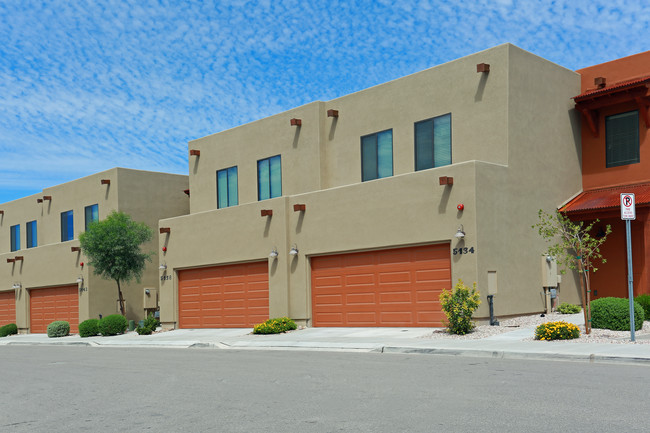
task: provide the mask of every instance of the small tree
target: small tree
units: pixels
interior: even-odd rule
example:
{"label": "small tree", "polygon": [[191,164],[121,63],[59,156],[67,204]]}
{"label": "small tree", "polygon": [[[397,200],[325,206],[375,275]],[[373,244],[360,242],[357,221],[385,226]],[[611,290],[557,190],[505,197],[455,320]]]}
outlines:
{"label": "small tree", "polygon": [[585,333],[589,335],[591,328],[590,293],[590,272],[595,272],[599,269],[595,266],[598,261],[607,263],[600,252],[600,247],[606,240],[611,231],[611,226],[607,225],[604,232],[595,237],[590,234],[595,224],[599,223],[598,219],[585,226],[583,222],[574,222],[557,210],[553,215],[539,209],[538,215],[540,222],[532,226],[547,242],[555,242],[549,248],[546,254],[556,258],[558,263],[570,269],[577,271],[580,280],[582,305],[585,318]]}
{"label": "small tree", "polygon": [[143,243],[152,239],[152,231],[146,224],[133,221],[130,216],[124,213],[113,211],[106,219],[89,224],[87,231],[80,235],[80,245],[95,273],[105,279],[115,280],[117,284],[120,310],[121,314],[125,316],[124,298],[121,288],[121,283],[130,281],[134,278],[139,282],[147,260],[151,261],[151,253],[143,253],[140,248]]}

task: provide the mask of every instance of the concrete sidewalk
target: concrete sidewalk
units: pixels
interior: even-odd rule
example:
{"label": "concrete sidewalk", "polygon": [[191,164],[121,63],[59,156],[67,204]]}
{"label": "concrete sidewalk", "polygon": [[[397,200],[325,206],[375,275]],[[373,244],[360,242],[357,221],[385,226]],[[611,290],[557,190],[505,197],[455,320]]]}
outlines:
{"label": "concrete sidewalk", "polygon": [[81,338],[77,335],[58,338],[48,338],[46,334],[13,335],[0,339],[0,346],[9,345],[79,345],[97,347],[141,347],[196,348],[255,350],[309,350],[396,353],[413,353],[503,358],[587,361],[592,362],[611,362],[644,363],[650,366],[650,344],[580,343],[565,341],[533,341],[534,328],[523,328],[482,339],[471,340],[446,338],[436,339],[428,338],[436,328],[306,328],[284,334],[270,335],[253,335],[250,328],[242,329],[185,329],[162,332],[148,336],[141,336],[134,332],[116,336]]}

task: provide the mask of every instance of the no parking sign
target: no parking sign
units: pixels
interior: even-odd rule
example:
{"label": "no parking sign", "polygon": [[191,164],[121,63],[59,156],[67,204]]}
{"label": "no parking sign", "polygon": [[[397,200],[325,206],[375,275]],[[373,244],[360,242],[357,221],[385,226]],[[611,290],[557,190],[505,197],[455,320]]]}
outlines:
{"label": "no parking sign", "polygon": [[635,209],[635,193],[620,193],[621,207],[621,220],[636,220]]}

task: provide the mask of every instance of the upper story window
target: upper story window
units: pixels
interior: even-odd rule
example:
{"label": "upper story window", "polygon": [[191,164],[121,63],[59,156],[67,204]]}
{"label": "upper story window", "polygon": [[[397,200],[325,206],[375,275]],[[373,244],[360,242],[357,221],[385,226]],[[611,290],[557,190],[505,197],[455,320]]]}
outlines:
{"label": "upper story window", "polygon": [[258,172],[258,200],[263,200],[271,198],[280,197],[282,193],[281,166],[281,159],[280,154],[266,159],[258,160],[257,164]]}
{"label": "upper story window", "polygon": [[61,241],[63,242],[71,240],[74,238],[73,213],[72,209],[71,211],[61,212]]}
{"label": "upper story window", "polygon": [[451,163],[451,113],[440,116],[415,123],[415,171],[452,164]]}
{"label": "upper story window", "polygon": [[85,209],[85,230],[87,231],[90,223],[95,222],[99,220],[98,208],[98,204],[92,204],[94,205],[86,206]]}
{"label": "upper story window", "polygon": [[[217,173],[217,208],[224,208],[238,205],[238,176],[237,167],[235,166],[226,169],[218,170]],[[259,161],[258,166],[259,168]]]}
{"label": "upper story window", "polygon": [[37,234],[37,223],[35,220],[26,223],[26,240],[27,244],[26,247],[29,248],[38,247]]}
{"label": "upper story window", "polygon": [[20,225],[15,225],[10,227],[10,235],[11,247],[11,251],[16,251],[20,250]]}
{"label": "upper story window", "polygon": [[631,164],[640,162],[639,149],[639,122],[638,111],[632,111],[609,116],[605,117],[606,137],[606,167],[612,167]]}
{"label": "upper story window", "polygon": [[388,177],[393,175],[393,157],[392,130],[387,130],[362,137],[361,138],[362,181],[366,181],[381,178]]}

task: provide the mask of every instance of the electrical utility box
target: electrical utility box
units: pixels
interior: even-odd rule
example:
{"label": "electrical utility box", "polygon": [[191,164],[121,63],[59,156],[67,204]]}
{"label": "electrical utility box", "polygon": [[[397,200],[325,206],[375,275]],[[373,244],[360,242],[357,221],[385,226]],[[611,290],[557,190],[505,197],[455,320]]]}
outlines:
{"label": "electrical utility box", "polygon": [[144,288],[144,294],[143,305],[145,310],[154,310],[158,308],[158,288]]}
{"label": "electrical utility box", "polygon": [[558,281],[557,260],[549,256],[541,256],[542,280],[542,287],[558,287]]}

